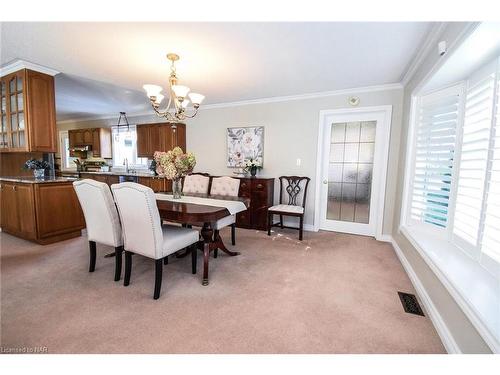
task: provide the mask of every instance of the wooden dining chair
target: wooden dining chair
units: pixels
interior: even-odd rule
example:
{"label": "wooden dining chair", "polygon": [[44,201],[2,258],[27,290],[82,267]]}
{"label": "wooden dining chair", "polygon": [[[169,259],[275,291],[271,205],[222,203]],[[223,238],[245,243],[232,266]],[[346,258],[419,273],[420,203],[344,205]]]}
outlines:
{"label": "wooden dining chair", "polygon": [[208,194],[210,187],[210,175],[206,173],[192,173],[184,177],[183,184],[183,193]]}
{"label": "wooden dining chair", "polygon": [[119,281],[121,277],[123,242],[121,226],[118,213],[109,186],[105,183],[100,182],[88,179],[84,179],[73,182],[74,188],[82,209],[85,219],[89,244],[90,259],[89,272],[94,272],[96,263],[96,243],[107,245],[115,248],[115,275],[114,280]]}
{"label": "wooden dining chair", "polygon": [[[226,176],[221,177],[216,177],[212,178],[210,193],[210,195],[229,196],[237,197],[239,192],[240,179],[233,178]],[[236,229],[236,215],[232,215],[222,218],[216,222],[214,230],[214,239],[220,238],[220,230],[227,226],[231,226],[231,241],[233,246],[235,245]],[[218,254],[218,250],[216,248],[214,251],[214,258],[217,258]]]}
{"label": "wooden dining chair", "polygon": [[[310,179],[309,177],[289,176],[279,176],[280,184],[280,195],[279,204],[273,206],[268,209],[268,235],[271,235],[271,227],[276,226],[283,228],[298,229],[299,231],[299,240],[303,240],[303,221],[307,194],[307,190]],[[299,218],[299,227],[293,227],[285,226],[283,222],[283,216],[291,216]],[[280,220],[277,224],[273,223],[273,219],[274,215],[280,215]]]}
{"label": "wooden dining chair", "polygon": [[154,192],[151,188],[133,182],[126,182],[110,186],[114,195],[122,225],[125,251],[125,269],[124,286],[128,286],[130,282],[132,266],[132,253],[141,255],[155,260],[155,276],[154,299],[158,299],[160,294],[162,279],[163,259],[169,255],[190,246],[192,257],[192,273],[196,273],[197,248],[199,244],[199,235],[197,230],[170,225],[161,225],[160,217]]}

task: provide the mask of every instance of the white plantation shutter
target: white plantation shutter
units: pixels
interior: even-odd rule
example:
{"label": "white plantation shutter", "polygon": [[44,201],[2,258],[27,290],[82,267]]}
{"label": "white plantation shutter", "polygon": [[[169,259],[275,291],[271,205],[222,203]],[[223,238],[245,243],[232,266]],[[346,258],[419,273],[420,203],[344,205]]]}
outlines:
{"label": "white plantation shutter", "polygon": [[488,153],[493,113],[493,99],[495,92],[495,68],[488,66],[486,71],[482,70],[477,76],[469,79],[466,97],[464,122],[463,123],[461,149],[456,202],[453,227],[453,234],[459,238],[458,244],[466,248],[477,248],[479,236],[484,194],[486,173],[488,161]]}
{"label": "white plantation shutter", "polygon": [[420,98],[417,115],[417,130],[415,148],[415,166],[412,184],[412,191],[410,212],[413,220],[444,228],[448,227],[449,217],[449,205],[455,149],[458,116],[459,110],[460,86],[455,87],[425,96]]}
{"label": "white plantation shutter", "polygon": [[492,113],[494,113],[492,120],[492,126],[487,173],[487,189],[484,218],[484,227],[482,235],[481,247],[481,251],[500,264],[500,98],[500,60],[497,64],[496,75],[496,88],[493,103]]}

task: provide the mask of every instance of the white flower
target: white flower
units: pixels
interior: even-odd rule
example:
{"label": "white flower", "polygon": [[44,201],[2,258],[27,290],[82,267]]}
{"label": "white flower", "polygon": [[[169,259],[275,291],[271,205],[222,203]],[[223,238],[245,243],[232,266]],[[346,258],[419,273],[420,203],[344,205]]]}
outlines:
{"label": "white flower", "polygon": [[257,137],[250,131],[245,131],[245,132],[242,137],[242,147],[245,152],[246,153],[255,151],[258,145],[258,137]]}

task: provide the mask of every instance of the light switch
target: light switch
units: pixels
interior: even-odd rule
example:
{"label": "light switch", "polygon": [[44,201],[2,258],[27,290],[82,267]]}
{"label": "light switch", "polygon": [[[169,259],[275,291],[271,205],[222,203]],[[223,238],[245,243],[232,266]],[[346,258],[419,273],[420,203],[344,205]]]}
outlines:
{"label": "light switch", "polygon": [[298,158],[296,160],[296,165],[299,166],[301,165],[301,160],[302,159]]}

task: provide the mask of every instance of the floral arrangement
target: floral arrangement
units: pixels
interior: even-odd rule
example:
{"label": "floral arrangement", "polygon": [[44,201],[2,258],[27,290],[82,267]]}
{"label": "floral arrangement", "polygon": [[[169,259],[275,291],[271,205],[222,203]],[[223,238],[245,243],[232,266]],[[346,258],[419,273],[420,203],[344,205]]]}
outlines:
{"label": "floral arrangement", "polygon": [[192,172],[193,169],[196,164],[196,158],[192,152],[184,153],[180,147],[175,147],[173,150],[166,152],[155,151],[154,156],[154,160],[156,163],[156,172],[161,176],[171,180],[176,180],[181,178]]}
{"label": "floral arrangement", "polygon": [[247,160],[246,160],[244,169],[247,171],[251,171],[252,169],[257,170],[263,169],[260,163],[252,158],[251,158]]}
{"label": "floral arrangement", "polygon": [[245,166],[244,169],[246,172],[250,172],[251,176],[255,176],[258,170],[262,169],[262,167],[261,163],[256,160],[252,158],[250,158],[245,162]]}
{"label": "floral arrangement", "polygon": [[26,169],[34,170],[41,169],[45,170],[50,169],[51,169],[51,165],[47,161],[34,159],[30,159],[25,162],[24,167]]}

